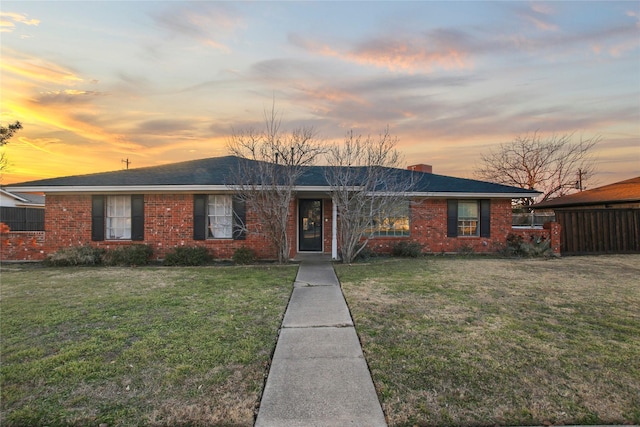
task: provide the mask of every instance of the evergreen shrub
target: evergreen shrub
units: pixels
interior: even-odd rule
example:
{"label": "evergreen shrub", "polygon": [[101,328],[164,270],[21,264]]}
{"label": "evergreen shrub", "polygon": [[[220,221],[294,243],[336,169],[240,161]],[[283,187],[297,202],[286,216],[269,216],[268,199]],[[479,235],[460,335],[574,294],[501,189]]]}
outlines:
{"label": "evergreen shrub", "polygon": [[417,242],[401,241],[393,246],[391,252],[393,256],[400,257],[406,257],[417,258],[422,255],[422,245]]}
{"label": "evergreen shrub", "polygon": [[88,246],[81,246],[65,248],[59,250],[49,255],[45,260],[45,264],[49,266],[61,267],[72,266],[89,266],[100,265],[102,262],[102,256],[105,250],[87,245]]}
{"label": "evergreen shrub", "polygon": [[167,254],[164,260],[164,265],[171,266],[199,266],[204,265],[212,261],[213,258],[205,247],[189,246],[180,246],[175,248]]}
{"label": "evergreen shrub", "polygon": [[255,262],[256,258],[256,253],[253,249],[243,246],[234,251],[232,258],[235,264],[251,264]]}
{"label": "evergreen shrub", "polygon": [[141,266],[149,264],[151,257],[153,254],[153,250],[151,246],[144,244],[133,244],[135,245],[119,246],[113,249],[105,251],[102,257],[104,265],[111,266]]}

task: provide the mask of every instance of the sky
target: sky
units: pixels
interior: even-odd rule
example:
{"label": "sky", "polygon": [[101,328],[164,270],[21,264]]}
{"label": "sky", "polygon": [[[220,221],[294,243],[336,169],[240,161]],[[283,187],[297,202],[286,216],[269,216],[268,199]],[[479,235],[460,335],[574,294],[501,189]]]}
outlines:
{"label": "sky", "polygon": [[603,185],[640,175],[640,1],[488,2],[429,1],[395,2],[318,2],[18,1],[0,2],[0,121],[4,126],[18,119],[24,126],[2,150],[10,162],[1,179],[4,185],[36,179],[124,169],[128,158],[130,169],[229,154],[226,145],[234,132],[263,128],[265,111],[275,106],[285,130],[311,125],[325,144],[343,140],[347,133],[376,136],[387,127],[408,164],[431,163],[435,173],[473,179],[481,154],[526,134],[556,135],[573,134],[575,139],[601,137],[593,153],[597,159],[597,175],[586,179],[593,185]]}

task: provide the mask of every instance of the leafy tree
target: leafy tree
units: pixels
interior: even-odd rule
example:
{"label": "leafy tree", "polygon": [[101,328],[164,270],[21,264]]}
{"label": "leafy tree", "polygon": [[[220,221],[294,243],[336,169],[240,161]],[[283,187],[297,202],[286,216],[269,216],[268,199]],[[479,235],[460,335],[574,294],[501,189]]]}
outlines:
{"label": "leafy tree", "polygon": [[337,209],[338,217],[338,234],[342,262],[351,263],[365,247],[374,234],[376,222],[383,218],[395,217],[399,207],[405,205],[408,199],[407,193],[413,185],[413,177],[410,171],[401,169],[402,159],[396,148],[397,138],[390,136],[388,128],[376,138],[356,136],[351,132],[347,135],[343,144],[336,144],[329,149],[326,156],[328,165],[325,176],[331,188],[332,200]]}
{"label": "leafy tree", "polygon": [[276,251],[279,263],[287,263],[293,238],[287,229],[296,182],[303,172],[305,167],[313,164],[322,152],[321,146],[313,128],[303,127],[287,132],[281,130],[281,121],[273,107],[270,112],[264,111],[264,129],[259,131],[252,129],[244,131],[234,131],[227,146],[229,153],[243,159],[233,179],[234,189],[261,221],[255,229],[245,229],[250,233],[262,234],[270,241]]}
{"label": "leafy tree", "polygon": [[0,125],[0,146],[3,146],[8,143],[10,139],[14,134],[18,130],[22,129],[22,125],[18,120],[16,122],[7,126],[7,127]]}
{"label": "leafy tree", "polygon": [[[601,137],[581,138],[575,142],[573,133],[560,136],[553,135],[546,137],[541,136],[538,132],[522,136],[518,136],[514,141],[502,144],[496,150],[491,150],[486,154],[481,155],[481,164],[475,171],[477,177],[485,180],[526,189],[535,189],[543,193],[539,201],[543,201],[561,196],[582,188],[582,179],[593,176],[595,169],[595,162],[592,152]],[[524,203],[528,205],[533,201],[528,200]]]}

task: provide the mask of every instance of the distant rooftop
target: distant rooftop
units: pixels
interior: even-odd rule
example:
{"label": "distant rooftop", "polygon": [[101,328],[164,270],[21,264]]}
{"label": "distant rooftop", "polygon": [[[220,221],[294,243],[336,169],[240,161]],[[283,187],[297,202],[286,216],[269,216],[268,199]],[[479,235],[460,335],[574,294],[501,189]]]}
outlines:
{"label": "distant rooftop", "polygon": [[560,197],[533,205],[533,209],[539,209],[584,206],[606,204],[632,202],[640,202],[640,177],[637,177],[611,184],[569,195]]}

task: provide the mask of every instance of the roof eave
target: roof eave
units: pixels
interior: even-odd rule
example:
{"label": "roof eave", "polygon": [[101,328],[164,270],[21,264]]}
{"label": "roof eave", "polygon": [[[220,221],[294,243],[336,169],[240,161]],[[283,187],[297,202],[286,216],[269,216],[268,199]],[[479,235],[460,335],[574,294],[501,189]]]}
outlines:
{"label": "roof eave", "polygon": [[552,203],[546,204],[543,202],[539,203],[541,204],[530,206],[534,209],[545,209],[566,208],[583,207],[587,208],[591,206],[600,205],[612,205],[619,204],[636,203],[640,202],[640,199],[636,198],[629,198],[627,199],[603,200],[584,201],[580,202],[557,203],[557,204]]}
{"label": "roof eave", "polygon": [[[213,191],[220,192],[230,192],[234,191],[234,186],[230,185],[132,185],[128,186],[26,186],[6,187],[9,191],[32,192],[41,192],[49,194],[81,193],[90,194],[111,193],[152,193],[209,192]],[[491,192],[442,192],[433,191],[429,192],[408,192],[414,197],[462,198],[526,198],[535,197],[542,193],[533,192],[525,192],[527,193],[515,192],[497,193]],[[332,187],[326,186],[296,186],[293,191],[302,192],[330,192]]]}
{"label": "roof eave", "polygon": [[231,187],[224,185],[130,185],[128,186],[43,186],[7,187],[10,191],[31,192],[41,192],[49,194],[54,193],[89,193],[93,194],[100,193],[168,193],[191,192],[222,191],[232,191]]}
{"label": "roof eave", "polygon": [[10,198],[12,198],[20,202],[29,202],[29,200],[16,194],[13,194],[13,193],[9,191],[4,189],[0,189],[0,192]]}
{"label": "roof eave", "polygon": [[415,192],[411,194],[418,197],[429,197],[452,198],[467,198],[474,199],[485,198],[483,199],[492,198],[507,198],[511,199],[528,198],[533,198],[538,196],[543,193],[534,192],[536,193],[524,193],[514,192],[512,193],[508,192],[504,193],[482,192]]}

